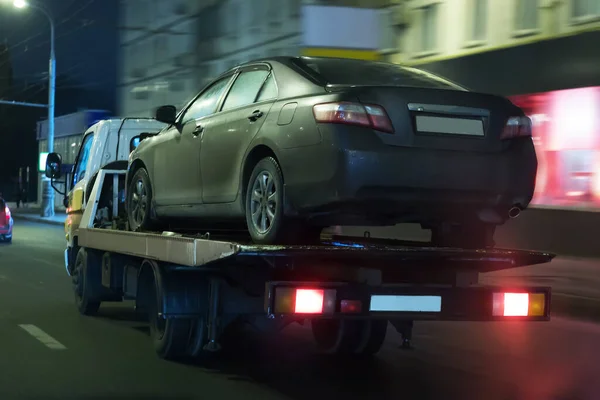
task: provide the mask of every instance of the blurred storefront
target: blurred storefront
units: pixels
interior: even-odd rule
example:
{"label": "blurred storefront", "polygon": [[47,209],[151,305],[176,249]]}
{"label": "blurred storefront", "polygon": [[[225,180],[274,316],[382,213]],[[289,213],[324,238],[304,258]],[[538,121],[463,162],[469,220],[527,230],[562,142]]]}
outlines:
{"label": "blurred storefront", "polygon": [[600,86],[515,96],[511,97],[512,101],[523,109],[532,118],[534,140],[539,163],[534,204],[544,206],[573,207],[585,209],[594,208],[600,209]]}

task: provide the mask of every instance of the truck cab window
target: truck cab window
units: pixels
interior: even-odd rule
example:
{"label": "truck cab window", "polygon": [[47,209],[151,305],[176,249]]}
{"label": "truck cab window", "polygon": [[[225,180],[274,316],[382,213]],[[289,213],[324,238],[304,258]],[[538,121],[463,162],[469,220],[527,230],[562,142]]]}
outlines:
{"label": "truck cab window", "polygon": [[73,186],[80,181],[85,177],[87,165],[91,148],[93,142],[94,134],[88,134],[84,139],[77,158],[74,170],[72,185]]}

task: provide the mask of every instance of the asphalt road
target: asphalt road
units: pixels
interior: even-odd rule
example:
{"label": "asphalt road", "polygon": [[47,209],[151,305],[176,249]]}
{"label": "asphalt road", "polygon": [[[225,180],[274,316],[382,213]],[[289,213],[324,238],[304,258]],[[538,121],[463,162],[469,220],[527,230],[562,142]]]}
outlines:
{"label": "asphalt road", "polygon": [[597,400],[600,396],[600,372],[597,365],[600,354],[600,325],[559,319],[538,324],[498,323],[491,324],[423,323],[416,326],[414,337],[416,350],[400,350],[398,337],[391,329],[385,347],[373,361],[353,362],[323,358],[315,354],[308,328],[298,326],[287,328],[277,340],[264,340],[252,335],[224,354],[222,359],[205,366],[176,364],[158,359],[152,351],[145,324],[133,320],[128,304],[104,306],[99,317],[82,317],[74,309],[69,279],[63,268],[64,235],[60,227],[17,221],[12,244],[0,246],[0,399],[190,399],[336,399],[364,399],[559,400]]}

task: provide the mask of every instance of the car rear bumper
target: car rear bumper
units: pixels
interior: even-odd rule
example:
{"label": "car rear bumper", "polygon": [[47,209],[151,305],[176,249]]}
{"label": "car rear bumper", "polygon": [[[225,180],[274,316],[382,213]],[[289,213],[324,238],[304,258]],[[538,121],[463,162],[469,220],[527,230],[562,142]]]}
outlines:
{"label": "car rear bumper", "polygon": [[3,241],[12,239],[12,227],[8,228],[10,229],[0,229],[0,241]]}
{"label": "car rear bumper", "polygon": [[494,153],[484,152],[466,152],[390,146],[362,149],[321,145],[319,149],[302,149],[305,154],[302,168],[291,165],[285,166],[286,196],[294,212],[309,217],[322,218],[324,224],[363,224],[390,225],[402,222],[432,222],[457,218],[461,220],[474,218],[497,224],[503,223],[508,217],[508,211],[514,206],[527,208],[534,192],[537,163],[535,152],[531,139],[515,140],[506,151]]}

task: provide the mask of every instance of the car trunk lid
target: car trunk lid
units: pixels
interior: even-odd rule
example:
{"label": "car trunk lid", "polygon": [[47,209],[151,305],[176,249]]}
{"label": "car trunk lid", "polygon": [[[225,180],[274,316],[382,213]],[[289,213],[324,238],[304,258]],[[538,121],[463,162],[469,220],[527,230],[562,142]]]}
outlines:
{"label": "car trunk lid", "polygon": [[327,89],[331,91],[350,91],[364,104],[376,104],[384,107],[392,122],[395,132],[391,134],[378,134],[383,142],[391,146],[397,146],[460,151],[501,152],[508,144],[500,138],[508,117],[522,114],[522,112],[508,100],[500,96],[457,90],[427,88],[374,86],[329,85]]}

